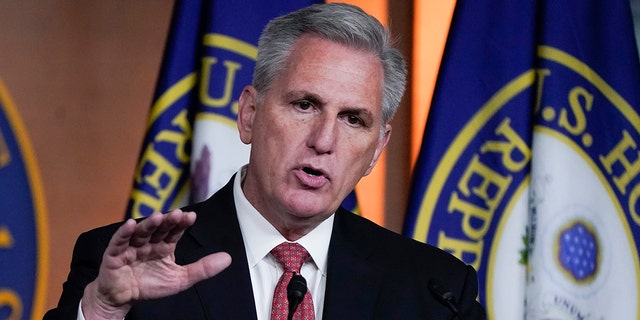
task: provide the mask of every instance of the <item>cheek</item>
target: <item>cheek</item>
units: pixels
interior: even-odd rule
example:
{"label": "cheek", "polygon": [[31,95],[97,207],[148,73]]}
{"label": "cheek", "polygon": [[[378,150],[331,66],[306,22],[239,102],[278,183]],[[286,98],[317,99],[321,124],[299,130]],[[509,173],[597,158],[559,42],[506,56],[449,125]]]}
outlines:
{"label": "cheek", "polygon": [[342,153],[343,157],[348,158],[348,161],[345,161],[346,170],[352,170],[357,169],[356,173],[363,175],[368,171],[371,163],[375,156],[377,145],[377,139],[373,142],[369,139],[351,139],[342,144],[343,148]]}
{"label": "cheek", "polygon": [[[301,129],[294,124],[281,121],[283,119],[275,119],[263,119],[266,120],[265,125],[261,126],[261,130],[257,130],[254,135],[254,145],[262,150],[260,151],[267,154],[268,159],[277,159],[282,158],[288,153],[287,150],[293,149],[300,144],[303,134]],[[270,165],[277,165],[277,163],[273,163]]]}

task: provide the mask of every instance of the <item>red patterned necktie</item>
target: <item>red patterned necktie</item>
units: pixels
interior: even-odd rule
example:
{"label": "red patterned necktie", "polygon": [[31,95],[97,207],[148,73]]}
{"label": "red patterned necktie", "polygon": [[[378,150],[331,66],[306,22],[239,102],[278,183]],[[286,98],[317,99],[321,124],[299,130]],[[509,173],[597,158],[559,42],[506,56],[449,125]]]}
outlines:
{"label": "red patterned necktie", "polygon": [[[284,269],[284,273],[280,278],[276,286],[273,299],[271,320],[287,320],[288,310],[289,304],[287,298],[287,286],[294,273],[300,273],[300,269],[305,261],[309,258],[309,254],[304,247],[296,243],[292,243],[284,242],[273,249],[271,253],[280,263]],[[311,320],[315,319],[313,303],[311,295],[307,290],[302,302],[298,306],[294,313],[293,320]]]}

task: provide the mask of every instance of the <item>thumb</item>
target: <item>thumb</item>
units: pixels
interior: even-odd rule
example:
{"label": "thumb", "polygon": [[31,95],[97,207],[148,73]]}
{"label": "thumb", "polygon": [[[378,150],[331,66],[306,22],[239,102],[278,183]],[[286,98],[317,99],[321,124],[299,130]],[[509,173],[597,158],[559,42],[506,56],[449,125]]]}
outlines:
{"label": "thumb", "polygon": [[217,252],[204,257],[194,263],[184,266],[187,269],[189,286],[201,281],[213,277],[229,266],[232,260],[230,255],[225,252]]}

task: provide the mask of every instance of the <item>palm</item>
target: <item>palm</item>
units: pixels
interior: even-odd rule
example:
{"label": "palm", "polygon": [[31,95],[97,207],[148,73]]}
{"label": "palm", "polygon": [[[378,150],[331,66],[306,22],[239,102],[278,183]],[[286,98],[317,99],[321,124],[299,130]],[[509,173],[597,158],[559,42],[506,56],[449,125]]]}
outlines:
{"label": "palm", "polygon": [[197,282],[213,276],[228,266],[230,262],[229,256],[225,253],[216,253],[205,257],[194,263],[182,266],[175,263],[174,253],[177,242],[188,227],[192,225],[195,220],[195,215],[192,211],[185,213],[179,210],[164,214],[155,213],[137,224],[131,219],[120,227],[114,235],[105,251],[98,276],[91,287],[95,289],[96,303],[105,311],[111,311],[121,309],[127,310],[136,301],[154,299],[175,294],[187,289]]}
{"label": "palm", "polygon": [[117,305],[124,304],[130,301],[147,300],[177,293],[183,288],[186,277],[184,276],[185,268],[176,264],[173,258],[172,244],[158,243],[142,248],[128,248],[124,254],[113,257],[105,255],[103,267],[100,272],[104,277],[100,287],[111,288],[110,293],[114,298],[113,303]]}

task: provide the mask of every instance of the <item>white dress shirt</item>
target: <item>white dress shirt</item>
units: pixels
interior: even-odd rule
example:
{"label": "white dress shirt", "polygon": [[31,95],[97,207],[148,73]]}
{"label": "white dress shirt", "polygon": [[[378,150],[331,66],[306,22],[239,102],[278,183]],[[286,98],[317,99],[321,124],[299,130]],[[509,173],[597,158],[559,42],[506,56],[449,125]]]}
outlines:
{"label": "white dress shirt", "polygon": [[[269,252],[280,243],[287,241],[247,200],[241,188],[241,183],[244,179],[245,168],[242,168],[236,176],[234,183],[234,198],[239,221],[245,246],[256,305],[258,320],[269,320],[271,316],[271,309],[274,290],[279,279],[284,271],[281,265]],[[326,282],[327,260],[328,250],[333,224],[334,215],[332,215],[308,234],[296,241],[309,252],[311,259],[304,263],[300,272],[307,282],[308,288],[313,300],[315,315],[315,319],[322,319]]]}
{"label": "white dress shirt", "polygon": [[[258,320],[270,320],[272,301],[276,284],[284,271],[281,265],[269,252],[280,243],[287,241],[249,202],[246,198],[241,187],[246,171],[246,165],[235,176],[233,188],[235,205],[246,251]],[[306,235],[296,242],[301,245],[309,252],[311,259],[304,263],[300,272],[307,282],[308,288],[313,300],[315,315],[315,319],[322,319],[326,282],[327,260],[328,250],[333,224],[334,215],[331,216]],[[80,302],[78,308],[77,320],[85,320],[82,311]]]}

